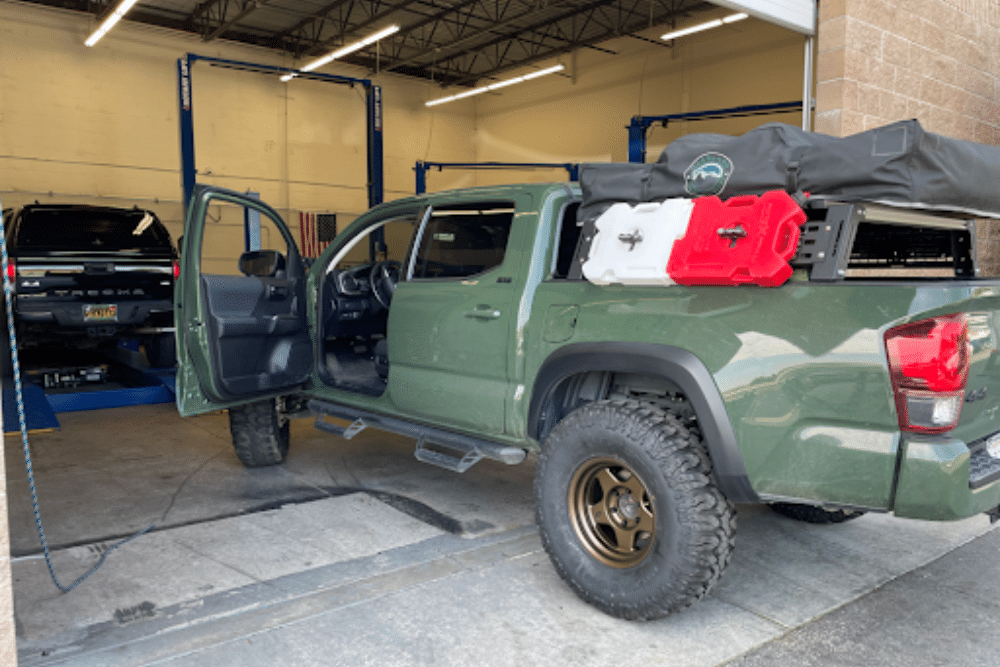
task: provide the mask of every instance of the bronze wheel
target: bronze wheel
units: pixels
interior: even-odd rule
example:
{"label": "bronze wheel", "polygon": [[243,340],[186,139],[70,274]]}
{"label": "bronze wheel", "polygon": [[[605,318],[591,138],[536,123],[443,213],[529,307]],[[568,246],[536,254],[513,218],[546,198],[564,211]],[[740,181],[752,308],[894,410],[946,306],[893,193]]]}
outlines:
{"label": "bronze wheel", "polygon": [[628,568],[641,562],[647,555],[654,541],[656,529],[655,513],[650,493],[640,477],[628,466],[621,461],[609,458],[589,460],[577,470],[570,484],[569,509],[571,520],[578,536],[590,554],[604,564],[618,568]]}
{"label": "bronze wheel", "polygon": [[581,598],[616,617],[631,619],[654,619],[683,608],[705,595],[720,577],[731,557],[735,528],[735,510],[715,485],[711,459],[698,437],[675,414],[657,406],[632,400],[603,400],[584,405],[564,417],[546,437],[535,469],[536,516],[543,544],[558,573]]}

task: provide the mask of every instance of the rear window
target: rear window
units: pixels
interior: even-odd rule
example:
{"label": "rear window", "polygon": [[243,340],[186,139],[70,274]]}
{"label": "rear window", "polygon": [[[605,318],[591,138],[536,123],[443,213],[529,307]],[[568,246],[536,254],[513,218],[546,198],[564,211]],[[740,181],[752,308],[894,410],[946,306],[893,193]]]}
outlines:
{"label": "rear window", "polygon": [[462,204],[433,209],[423,233],[416,256],[413,278],[463,278],[479,274],[498,266],[503,262],[514,213],[514,205],[509,202],[492,203]]}
{"label": "rear window", "polygon": [[155,215],[148,211],[83,208],[24,210],[18,225],[16,243],[19,248],[50,251],[135,251],[170,250],[171,244],[168,232]]}

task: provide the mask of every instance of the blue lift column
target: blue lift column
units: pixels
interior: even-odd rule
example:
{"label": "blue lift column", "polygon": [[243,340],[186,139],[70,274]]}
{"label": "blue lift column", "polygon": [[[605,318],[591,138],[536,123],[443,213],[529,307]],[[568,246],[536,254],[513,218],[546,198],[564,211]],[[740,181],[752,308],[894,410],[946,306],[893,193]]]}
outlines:
{"label": "blue lift column", "polygon": [[425,162],[421,161],[416,161],[415,166],[415,194],[424,194],[426,191],[426,172],[428,168]]}
{"label": "blue lift column", "polygon": [[[381,87],[365,81],[367,115],[367,166],[368,188],[368,203],[370,208],[382,203],[384,198],[383,167],[383,136],[382,129],[383,121],[381,91]],[[379,227],[369,237],[370,257],[381,261],[385,257],[387,250],[384,234],[384,227]]]}
{"label": "blue lift column", "polygon": [[381,87],[366,81],[367,123],[367,137],[368,203],[370,208],[382,203],[384,199],[383,166],[383,121]]}
{"label": "blue lift column", "polygon": [[197,57],[187,54],[178,60],[179,121],[180,137],[182,193],[182,209],[186,213],[195,184],[196,178],[192,103],[191,66]]}

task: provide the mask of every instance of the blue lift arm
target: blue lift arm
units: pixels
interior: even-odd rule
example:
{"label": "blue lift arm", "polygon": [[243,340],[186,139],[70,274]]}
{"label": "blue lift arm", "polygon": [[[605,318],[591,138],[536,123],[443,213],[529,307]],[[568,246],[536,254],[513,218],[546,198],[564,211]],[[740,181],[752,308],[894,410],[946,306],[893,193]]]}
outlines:
{"label": "blue lift arm", "polygon": [[299,77],[353,86],[362,85],[366,92],[367,144],[367,180],[368,202],[370,207],[382,203],[384,196],[383,133],[381,88],[370,80],[313,72],[303,73],[295,69],[205,56],[189,53],[178,59],[178,79],[182,193],[184,208],[186,212],[196,180],[195,149],[193,122],[193,97],[192,68],[195,62],[202,61],[228,68],[272,74],[296,73]]}
{"label": "blue lift arm", "polygon": [[477,169],[522,169],[545,168],[561,168],[566,169],[570,181],[579,181],[579,163],[526,163],[504,162],[472,162],[466,163],[417,161],[415,165],[416,179],[416,194],[422,194],[426,192],[426,172],[434,168],[441,172],[444,168]]}
{"label": "blue lift arm", "polygon": [[692,120],[704,120],[751,116],[771,114],[777,112],[788,112],[802,109],[802,101],[787,102],[761,105],[751,105],[721,109],[700,111],[656,116],[634,116],[628,126],[629,134],[629,154],[628,161],[634,163],[645,163],[646,151],[646,137],[649,127],[656,124],[666,127],[671,121]]}

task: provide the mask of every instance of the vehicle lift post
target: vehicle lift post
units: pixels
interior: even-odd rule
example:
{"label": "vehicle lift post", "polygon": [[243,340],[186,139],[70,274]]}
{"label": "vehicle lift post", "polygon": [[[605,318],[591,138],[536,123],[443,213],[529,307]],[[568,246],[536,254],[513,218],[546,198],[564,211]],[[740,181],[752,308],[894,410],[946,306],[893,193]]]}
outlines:
{"label": "vehicle lift post", "polygon": [[441,172],[444,168],[475,169],[523,169],[546,168],[561,168],[566,169],[570,181],[579,181],[579,163],[526,163],[504,162],[468,162],[470,163],[417,161],[415,165],[416,181],[415,194],[422,194],[426,192],[426,172],[434,168]]}
{"label": "vehicle lift post", "polygon": [[382,203],[384,196],[383,149],[383,117],[381,87],[366,79],[312,72],[301,72],[295,69],[205,56],[189,53],[178,59],[178,82],[182,193],[182,203],[186,213],[196,180],[195,147],[193,120],[193,91],[192,68],[196,61],[203,61],[216,66],[276,75],[296,73],[298,77],[352,86],[361,85],[366,90],[367,159],[367,190],[369,207]]}
{"label": "vehicle lift post", "polygon": [[793,111],[802,109],[802,101],[794,101],[781,103],[758,105],[754,105],[654,116],[634,116],[628,126],[629,136],[628,161],[632,163],[644,163],[646,156],[646,146],[647,132],[650,127],[656,124],[666,128],[670,121],[692,120],[705,120],[765,115],[776,113]]}

